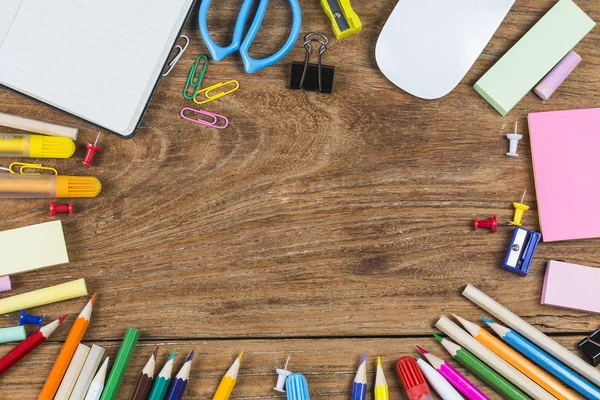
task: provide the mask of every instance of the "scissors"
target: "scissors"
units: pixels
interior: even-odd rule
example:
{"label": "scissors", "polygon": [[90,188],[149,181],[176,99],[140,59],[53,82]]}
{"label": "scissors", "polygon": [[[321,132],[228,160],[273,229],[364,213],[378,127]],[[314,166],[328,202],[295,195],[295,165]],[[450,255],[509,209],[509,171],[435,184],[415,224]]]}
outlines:
{"label": "scissors", "polygon": [[265,15],[268,4],[268,0],[260,0],[255,16],[244,39],[243,37],[245,24],[252,7],[254,0],[244,0],[239,13],[234,29],[232,41],[228,46],[223,47],[216,44],[212,39],[208,31],[207,18],[209,7],[212,0],[203,0],[200,5],[199,14],[199,30],[212,58],[216,61],[220,61],[229,55],[239,50],[245,69],[247,73],[253,73],[271,65],[281,60],[292,48],[300,33],[301,25],[301,12],[298,0],[289,0],[292,11],[292,25],[290,34],[283,47],[272,55],[268,57],[260,59],[254,59],[247,53],[259,30]]}

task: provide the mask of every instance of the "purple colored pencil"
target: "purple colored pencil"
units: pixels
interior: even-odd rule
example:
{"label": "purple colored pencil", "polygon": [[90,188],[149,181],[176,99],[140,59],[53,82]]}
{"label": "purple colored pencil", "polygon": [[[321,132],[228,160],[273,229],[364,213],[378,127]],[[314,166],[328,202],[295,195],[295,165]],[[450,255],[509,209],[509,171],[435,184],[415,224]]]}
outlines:
{"label": "purple colored pencil", "polygon": [[194,355],[194,351],[192,351],[187,358],[186,361],[179,372],[175,378],[172,382],[167,395],[166,394],[165,400],[181,400],[185,391],[189,377],[191,366],[192,360]]}
{"label": "purple colored pencil", "polygon": [[429,362],[433,367],[437,371],[456,389],[468,399],[471,400],[491,400],[485,394],[451,365],[438,357],[428,352],[424,349],[416,345],[417,348]]}

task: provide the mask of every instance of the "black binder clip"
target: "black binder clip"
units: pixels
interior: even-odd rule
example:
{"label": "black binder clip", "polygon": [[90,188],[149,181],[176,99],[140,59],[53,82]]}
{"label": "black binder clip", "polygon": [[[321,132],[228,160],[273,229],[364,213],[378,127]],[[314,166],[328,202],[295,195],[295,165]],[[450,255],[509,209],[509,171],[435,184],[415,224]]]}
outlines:
{"label": "black binder clip", "polygon": [[595,366],[598,366],[600,363],[600,329],[591,335],[587,338],[581,341],[578,345],[579,349],[585,354],[589,362]]}
{"label": "black binder clip", "polygon": [[[321,92],[331,94],[333,89],[334,66],[327,66],[322,64],[322,55],[327,49],[328,39],[324,34],[317,32],[313,32],[306,35],[304,39],[304,46],[306,50],[306,55],[304,63],[300,62],[292,62],[290,89],[301,89]],[[318,60],[318,64],[309,63],[312,49],[314,43],[319,43]]]}

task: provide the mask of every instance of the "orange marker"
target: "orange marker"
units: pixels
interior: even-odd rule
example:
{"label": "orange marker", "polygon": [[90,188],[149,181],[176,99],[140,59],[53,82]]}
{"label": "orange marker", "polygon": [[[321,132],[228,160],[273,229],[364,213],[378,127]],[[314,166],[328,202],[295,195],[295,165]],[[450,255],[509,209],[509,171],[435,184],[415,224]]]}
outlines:
{"label": "orange marker", "polygon": [[88,327],[96,295],[95,293],[81,312],[72,327],[49,375],[43,388],[38,397],[38,400],[52,400],[56,393],[71,360]]}
{"label": "orange marker", "polygon": [[458,316],[454,316],[476,340],[524,374],[559,400],[581,400],[583,399],[565,387],[551,376],[533,364],[507,345],[487,331],[479,326]]}

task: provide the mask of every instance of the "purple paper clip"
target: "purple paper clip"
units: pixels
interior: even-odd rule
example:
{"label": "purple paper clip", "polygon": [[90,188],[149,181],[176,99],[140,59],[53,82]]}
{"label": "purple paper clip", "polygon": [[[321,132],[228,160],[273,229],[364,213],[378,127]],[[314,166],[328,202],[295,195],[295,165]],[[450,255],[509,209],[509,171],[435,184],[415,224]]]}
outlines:
{"label": "purple paper clip", "polygon": [[[182,109],[180,114],[182,118],[189,121],[218,129],[222,129],[226,128],[229,124],[228,120],[225,116],[201,110],[187,107]],[[199,118],[192,118],[185,115],[186,110],[197,114],[198,114],[213,118],[213,121],[209,121]],[[217,125],[217,124],[221,118],[225,123],[222,125]]]}

